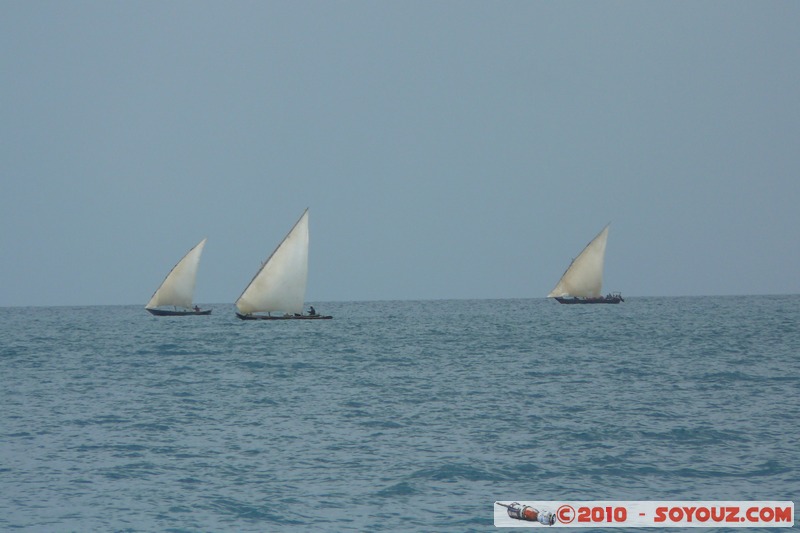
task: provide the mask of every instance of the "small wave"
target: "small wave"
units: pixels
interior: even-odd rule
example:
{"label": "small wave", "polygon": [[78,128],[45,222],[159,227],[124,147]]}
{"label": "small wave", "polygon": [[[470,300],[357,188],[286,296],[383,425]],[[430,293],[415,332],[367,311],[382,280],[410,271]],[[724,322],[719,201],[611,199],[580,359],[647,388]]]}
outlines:
{"label": "small wave", "polygon": [[361,422],[360,424],[361,426],[373,429],[396,429],[404,427],[404,425],[394,421],[390,420],[368,420],[370,421]]}
{"label": "small wave", "polygon": [[150,422],[146,423],[141,423],[133,424],[131,427],[139,431],[157,433],[167,432],[171,429],[171,425],[155,422]]}
{"label": "small wave", "polygon": [[114,480],[137,479],[145,479],[157,474],[158,469],[154,463],[143,461],[119,466],[107,469],[100,474],[107,479]]}
{"label": "small wave", "polygon": [[87,419],[79,419],[72,422],[75,425],[82,427],[96,425],[115,425],[128,423],[131,420],[114,415],[101,415],[103,416],[98,416]]}
{"label": "small wave", "polygon": [[641,437],[648,440],[669,441],[684,445],[688,444],[699,445],[717,444],[727,442],[744,442],[748,441],[748,437],[740,431],[720,430],[716,430],[705,427],[695,428],[679,427],[660,432],[650,431],[642,431],[639,433]]}
{"label": "small wave", "polygon": [[412,484],[404,481],[405,482],[400,482],[377,492],[374,496],[381,498],[391,498],[401,496],[407,496],[415,494],[419,492]]}
{"label": "small wave", "polygon": [[209,502],[208,507],[213,510],[222,514],[230,516],[235,519],[242,519],[250,521],[266,521],[284,525],[296,525],[305,524],[303,522],[276,514],[270,510],[275,508],[270,502],[263,505],[256,505],[230,498],[215,498]]}
{"label": "small wave", "polygon": [[496,481],[497,477],[488,471],[477,467],[471,464],[461,463],[446,463],[435,467],[417,470],[411,477],[437,481],[452,482],[456,482],[465,480],[470,481]]}
{"label": "small wave", "polygon": [[149,448],[145,446],[133,444],[118,445],[116,444],[102,444],[98,445],[82,445],[75,447],[75,450],[82,453],[90,453],[98,451],[109,451],[122,454],[140,453],[148,450]]}

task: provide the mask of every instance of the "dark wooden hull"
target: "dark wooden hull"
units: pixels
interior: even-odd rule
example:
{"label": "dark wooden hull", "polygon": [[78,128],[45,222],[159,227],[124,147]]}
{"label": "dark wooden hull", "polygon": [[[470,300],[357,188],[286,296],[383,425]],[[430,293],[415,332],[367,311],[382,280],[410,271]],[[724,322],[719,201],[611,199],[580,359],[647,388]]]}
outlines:
{"label": "dark wooden hull", "polygon": [[556,301],[562,304],[617,304],[625,300],[620,296],[612,296],[610,297],[584,298],[576,298],[570,297],[566,298],[562,297],[555,297]]}
{"label": "dark wooden hull", "polygon": [[156,316],[183,316],[196,315],[205,316],[210,315],[212,311],[211,309],[205,310],[196,311],[190,310],[175,310],[153,309],[147,309],[147,311]]}
{"label": "dark wooden hull", "polygon": [[237,317],[242,320],[317,320],[332,319],[332,316],[324,315],[301,315],[297,314],[291,315],[277,315],[273,316],[269,315],[244,315],[236,312]]}

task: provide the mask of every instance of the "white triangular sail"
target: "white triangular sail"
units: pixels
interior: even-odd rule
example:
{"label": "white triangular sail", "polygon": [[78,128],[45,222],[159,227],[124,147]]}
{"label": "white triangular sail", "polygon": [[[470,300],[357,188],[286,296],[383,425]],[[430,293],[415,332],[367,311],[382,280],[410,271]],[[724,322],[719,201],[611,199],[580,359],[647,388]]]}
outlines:
{"label": "white triangular sail", "polygon": [[578,257],[574,259],[548,297],[578,297],[595,298],[602,295],[602,283],[604,264],[604,259],[609,226],[606,226],[583,250]]}
{"label": "white triangular sail", "polygon": [[246,315],[259,312],[267,312],[302,313],[304,304],[307,283],[309,234],[308,221],[308,209],[306,209],[295,225],[256,274],[235,303],[239,312]]}
{"label": "white triangular sail", "polygon": [[193,297],[197,272],[201,255],[207,239],[205,237],[183,257],[171,270],[145,307],[150,309],[162,306],[171,306],[187,308],[192,308]]}

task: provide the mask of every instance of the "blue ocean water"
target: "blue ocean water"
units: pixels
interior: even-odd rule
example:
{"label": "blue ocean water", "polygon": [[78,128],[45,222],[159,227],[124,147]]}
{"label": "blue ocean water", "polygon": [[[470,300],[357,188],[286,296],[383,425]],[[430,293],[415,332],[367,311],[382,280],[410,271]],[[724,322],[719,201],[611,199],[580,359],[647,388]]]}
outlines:
{"label": "blue ocean water", "polygon": [[621,305],[567,306],[543,299],[314,303],[319,312],[335,315],[332,321],[239,321],[231,305],[216,305],[210,317],[155,318],[140,306],[0,308],[0,530],[34,531],[468,531],[493,529],[493,501],[525,500],[795,500],[800,494],[800,296],[629,299]]}

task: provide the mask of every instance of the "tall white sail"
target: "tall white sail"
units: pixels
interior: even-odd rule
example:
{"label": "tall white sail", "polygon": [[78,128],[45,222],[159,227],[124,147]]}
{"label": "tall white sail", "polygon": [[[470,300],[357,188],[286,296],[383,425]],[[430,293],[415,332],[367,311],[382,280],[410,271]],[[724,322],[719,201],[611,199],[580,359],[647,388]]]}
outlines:
{"label": "tall white sail", "polygon": [[150,309],[162,306],[172,306],[188,308],[192,306],[197,271],[201,255],[207,239],[205,237],[183,257],[173,268],[159,287],[155,292],[145,308]]}
{"label": "tall white sail", "polygon": [[604,259],[609,226],[606,226],[583,250],[572,262],[548,297],[581,297],[594,298],[602,295],[602,283],[604,264]]}
{"label": "tall white sail", "polygon": [[244,315],[260,312],[302,313],[304,304],[307,281],[309,236],[308,219],[308,208],[257,273],[235,303],[239,311]]}

